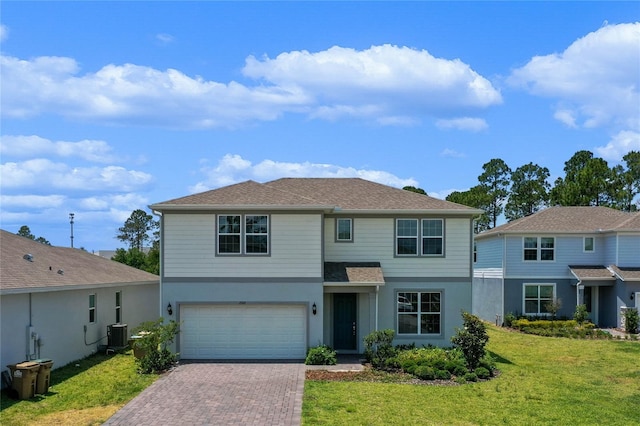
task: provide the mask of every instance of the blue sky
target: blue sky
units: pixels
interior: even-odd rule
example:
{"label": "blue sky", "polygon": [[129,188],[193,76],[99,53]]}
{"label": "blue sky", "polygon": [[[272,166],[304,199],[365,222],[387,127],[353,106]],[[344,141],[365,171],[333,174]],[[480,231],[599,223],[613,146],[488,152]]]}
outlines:
{"label": "blue sky", "polygon": [[282,177],[361,177],[397,187],[414,185],[439,198],[475,185],[484,163],[501,157],[513,169],[531,162],[549,168],[552,182],[563,173],[564,164],[577,150],[588,150],[616,165],[626,152],[640,149],[640,2],[19,2],[5,1],[0,5],[1,77],[1,228],[15,233],[23,224],[55,245],[70,245],[69,212],[75,212],[74,245],[94,252],[123,246],[114,236],[132,211],[154,203],[249,179],[263,182]]}

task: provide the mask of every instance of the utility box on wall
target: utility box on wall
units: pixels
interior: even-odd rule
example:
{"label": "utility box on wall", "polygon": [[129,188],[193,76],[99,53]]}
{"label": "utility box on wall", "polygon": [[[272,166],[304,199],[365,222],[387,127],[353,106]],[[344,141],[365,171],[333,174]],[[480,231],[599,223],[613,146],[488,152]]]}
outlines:
{"label": "utility box on wall", "polygon": [[113,324],[107,326],[108,346],[111,347],[126,347],[128,343],[128,339],[127,324]]}

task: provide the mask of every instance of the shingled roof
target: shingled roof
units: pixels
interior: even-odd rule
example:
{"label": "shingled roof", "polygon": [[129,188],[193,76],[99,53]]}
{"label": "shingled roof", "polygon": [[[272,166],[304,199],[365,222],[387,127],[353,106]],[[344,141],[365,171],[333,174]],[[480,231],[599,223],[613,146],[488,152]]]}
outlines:
{"label": "shingled roof", "polygon": [[477,215],[482,211],[459,204],[357,178],[284,178],[262,184],[252,181],[245,182],[156,204],[150,206],[154,211],[172,210],[230,208],[273,208],[316,209],[347,212],[366,211],[446,211],[451,214]]}
{"label": "shingled roof", "polygon": [[116,285],[151,284],[160,282],[158,276],[78,249],[50,246],[0,229],[0,294],[33,292]]}
{"label": "shingled roof", "polygon": [[629,213],[607,207],[597,206],[555,206],[540,211],[532,215],[512,221],[477,235],[476,240],[493,235],[511,233],[517,234],[530,233],[583,233],[623,231],[640,231],[640,213]]}

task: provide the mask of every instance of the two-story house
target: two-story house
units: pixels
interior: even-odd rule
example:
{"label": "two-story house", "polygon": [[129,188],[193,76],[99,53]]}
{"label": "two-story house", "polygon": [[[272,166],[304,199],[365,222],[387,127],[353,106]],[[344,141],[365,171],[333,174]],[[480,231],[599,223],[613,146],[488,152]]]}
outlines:
{"label": "two-story house", "polygon": [[640,212],[628,213],[605,207],[551,207],[476,235],[475,245],[473,313],[492,322],[508,313],[531,316],[544,316],[549,314],[549,303],[560,305],[557,315],[572,317],[578,304],[586,305],[591,320],[601,327],[621,327],[621,311],[628,307],[640,307]]}
{"label": "two-story house", "polygon": [[462,326],[461,311],[471,311],[473,217],[481,212],[472,208],[357,178],[286,178],[264,183],[248,181],[152,205],[151,209],[161,217],[161,303],[166,307],[164,316],[181,322],[181,330],[175,348],[184,359],[302,359],[309,347],[326,344],[343,353],[362,353],[363,337],[377,329],[395,329],[397,342],[448,346],[456,327]]}

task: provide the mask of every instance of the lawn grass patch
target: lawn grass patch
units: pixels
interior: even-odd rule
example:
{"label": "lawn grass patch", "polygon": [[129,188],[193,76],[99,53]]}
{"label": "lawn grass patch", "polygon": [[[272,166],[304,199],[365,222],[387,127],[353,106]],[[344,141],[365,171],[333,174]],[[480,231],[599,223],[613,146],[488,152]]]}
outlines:
{"label": "lawn grass patch", "polygon": [[410,384],[363,382],[306,381],[303,405],[303,424],[341,425],[346,424],[387,425],[440,424],[454,425],[499,424],[540,424],[569,425],[581,424],[636,425],[640,419],[637,403],[640,399],[640,344],[636,342],[609,340],[586,340],[544,337],[519,333],[488,325],[489,341],[486,348],[496,361],[500,374],[488,381],[451,386],[418,386]]}
{"label": "lawn grass patch", "polygon": [[135,359],[130,350],[122,353],[109,355],[96,354],[58,369],[51,371],[49,393],[27,400],[14,400],[9,398],[7,392],[2,392],[0,420],[3,425],[63,424],[68,425],[88,425],[101,424],[134,397],[159,377],[158,375],[141,375],[137,373]]}

